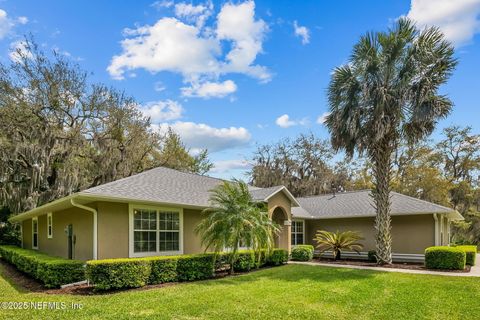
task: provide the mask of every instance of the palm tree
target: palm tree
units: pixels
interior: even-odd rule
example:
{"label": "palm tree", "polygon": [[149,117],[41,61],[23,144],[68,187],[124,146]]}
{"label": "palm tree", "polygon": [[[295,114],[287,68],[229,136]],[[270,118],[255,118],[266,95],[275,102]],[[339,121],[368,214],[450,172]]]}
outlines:
{"label": "palm tree", "polygon": [[438,93],[439,86],[444,84],[452,73],[457,63],[453,56],[454,49],[437,28],[426,28],[420,31],[412,21],[402,17],[389,32],[369,33],[363,36],[355,46],[348,64],[335,68],[328,89],[330,113],[326,120],[326,124],[331,134],[332,144],[336,150],[344,150],[350,158],[356,150],[360,155],[366,154],[373,164],[373,187],[371,195],[376,209],[375,229],[376,233],[376,250],[380,264],[391,263],[391,241],[390,192],[392,157],[399,143],[403,140],[414,143],[428,136],[433,130],[438,120],[447,116],[452,109],[452,102],[445,96]]}
{"label": "palm tree", "polygon": [[363,244],[362,244],[357,241],[363,240],[362,236],[357,232],[353,231],[347,231],[341,232],[337,230],[337,232],[317,231],[317,233],[314,240],[317,242],[317,247],[321,253],[328,251],[333,251],[333,260],[341,259],[340,257],[342,250],[347,250],[354,251],[360,254],[359,250],[363,248]]}
{"label": "palm tree", "polygon": [[270,219],[264,203],[254,201],[249,191],[246,183],[236,180],[232,182],[227,181],[213,189],[210,199],[211,207],[204,210],[203,213],[207,216],[196,226],[196,232],[201,235],[202,243],[207,250],[211,249],[217,254],[225,250],[228,250],[228,263],[230,267],[229,273],[234,273],[233,267],[238,257],[238,251],[240,246],[250,247],[259,257],[263,249],[270,251],[274,246],[274,235],[280,231],[279,226]]}

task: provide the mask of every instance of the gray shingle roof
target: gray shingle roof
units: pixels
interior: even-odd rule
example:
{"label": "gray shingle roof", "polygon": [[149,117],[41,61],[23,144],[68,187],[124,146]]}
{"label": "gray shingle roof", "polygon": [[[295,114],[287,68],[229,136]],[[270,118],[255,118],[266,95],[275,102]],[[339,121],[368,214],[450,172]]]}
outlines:
{"label": "gray shingle roof", "polygon": [[[294,217],[315,218],[331,218],[354,217],[373,217],[376,213],[373,205],[373,201],[369,194],[371,190],[364,190],[342,193],[337,193],[334,197],[332,194],[300,198],[296,198],[302,208],[292,208],[292,213]],[[434,213],[450,213],[456,210],[449,208],[418,199],[394,192],[392,192],[391,199],[391,215],[408,215]]]}
{"label": "gray shingle roof", "polygon": [[260,201],[265,199],[272,194],[277,192],[283,188],[283,186],[273,186],[275,187],[263,188],[252,188],[251,187],[250,192],[254,200]]}
{"label": "gray shingle roof", "polygon": [[208,202],[210,194],[210,190],[221,184],[223,180],[215,178],[183,172],[163,167],[159,167],[128,177],[85,190],[80,194],[91,195],[95,195],[119,198],[157,202],[161,203],[180,204],[204,207],[208,206]]}
{"label": "gray shingle roof", "polygon": [[[163,167],[158,167],[141,173],[82,191],[81,194],[88,195],[93,195],[118,198],[123,198],[142,201],[149,201],[163,203],[188,205],[202,207],[207,207],[209,204],[210,191],[225,180],[195,174],[187,173]],[[282,189],[284,186],[277,186],[269,188],[248,187],[255,201],[261,201]]]}

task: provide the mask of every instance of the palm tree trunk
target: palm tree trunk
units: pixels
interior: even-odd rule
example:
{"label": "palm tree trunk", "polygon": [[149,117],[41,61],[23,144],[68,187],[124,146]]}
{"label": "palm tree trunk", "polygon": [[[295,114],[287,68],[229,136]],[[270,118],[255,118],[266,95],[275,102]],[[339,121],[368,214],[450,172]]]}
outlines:
{"label": "palm tree trunk", "polygon": [[375,231],[377,262],[379,264],[391,264],[392,260],[392,247],[391,228],[390,205],[390,192],[391,170],[391,156],[393,151],[387,139],[384,139],[375,149],[372,156],[373,164],[374,187],[372,191],[372,195],[376,210]]}

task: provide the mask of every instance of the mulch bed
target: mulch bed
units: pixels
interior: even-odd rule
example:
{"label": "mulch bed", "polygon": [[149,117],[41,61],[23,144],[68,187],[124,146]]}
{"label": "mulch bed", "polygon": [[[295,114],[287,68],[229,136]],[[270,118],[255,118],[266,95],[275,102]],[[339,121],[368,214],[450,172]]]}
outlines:
{"label": "mulch bed", "polygon": [[378,267],[382,268],[403,269],[416,270],[440,272],[465,273],[470,272],[470,266],[467,265],[465,270],[447,270],[429,269],[425,268],[424,263],[415,263],[411,262],[401,263],[393,263],[389,265],[378,265],[374,262],[367,261],[363,260],[357,260],[345,259],[334,261],[333,259],[325,258],[320,258],[312,260],[314,262],[323,263],[335,265],[352,265],[357,266]]}

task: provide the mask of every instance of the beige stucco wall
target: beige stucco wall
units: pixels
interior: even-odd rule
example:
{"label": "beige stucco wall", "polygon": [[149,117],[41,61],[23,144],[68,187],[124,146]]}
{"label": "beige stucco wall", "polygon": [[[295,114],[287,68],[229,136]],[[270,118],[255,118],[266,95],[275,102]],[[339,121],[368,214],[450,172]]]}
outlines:
{"label": "beige stucco wall", "polygon": [[[432,215],[392,216],[392,248],[394,253],[411,254],[423,254],[426,247],[434,246],[435,230],[435,223]],[[374,217],[367,218],[353,218],[337,219],[305,220],[306,232],[305,239],[308,244],[317,245],[313,239],[317,230],[338,231],[359,231],[365,239],[361,242],[365,245],[362,251],[375,250],[374,221]]]}
{"label": "beige stucco wall", "polygon": [[128,258],[129,252],[129,219],[128,204],[124,203],[104,202],[96,202],[97,214],[97,226],[98,232],[97,236],[98,240],[97,255],[98,259],[121,258]]}
{"label": "beige stucco wall", "polygon": [[23,248],[28,249],[32,249],[32,219],[28,219],[22,222],[22,224]]}
{"label": "beige stucco wall", "polygon": [[202,219],[202,215],[201,210],[185,209],[183,211],[183,223],[184,227],[183,236],[184,254],[204,253],[204,247],[201,246],[201,237],[195,233],[195,229],[198,224]]}
{"label": "beige stucco wall", "polygon": [[[291,226],[289,223],[292,217],[291,214],[291,201],[283,192],[279,192],[273,196],[268,200],[268,206],[269,216],[271,219],[275,211],[275,209],[283,211],[286,216],[284,221],[276,221],[279,225],[281,229],[276,242],[279,248],[285,249],[289,251],[291,250]],[[283,223],[287,219],[287,224]],[[278,213],[274,216],[278,217]]]}
{"label": "beige stucco wall", "polygon": [[[67,236],[64,230],[69,224],[73,224],[73,230],[76,237],[76,242],[74,248],[74,259],[87,260],[92,259],[93,255],[93,219],[92,214],[83,210],[76,208],[68,209],[52,213],[53,230],[53,237],[49,239],[47,235],[47,214],[38,216],[38,251],[46,253],[53,256],[68,258],[68,241]],[[32,249],[32,219],[28,219],[22,222],[23,234],[23,248]]]}
{"label": "beige stucco wall", "polygon": [[[81,260],[89,260],[93,258],[93,213],[82,209],[73,207],[68,209],[56,212],[52,214],[53,226],[53,239],[47,239],[47,214],[38,217],[39,227],[39,250],[48,254],[68,258],[68,244],[67,236],[64,231],[68,224],[72,224],[76,240],[74,258]],[[98,241],[97,254],[98,259],[119,258],[129,257],[129,205],[125,203],[103,202],[93,202],[86,205],[97,210],[97,226],[98,230],[97,237]],[[195,233],[195,228],[203,217],[201,210],[183,209],[183,254],[203,253],[204,249],[201,244],[201,237]],[[276,208],[281,208],[286,215],[285,220],[291,220],[291,202],[283,193],[279,193],[268,200],[268,208],[270,217]],[[31,248],[31,241],[32,237],[31,230],[32,220],[28,219],[22,222],[23,232],[23,243],[25,248]],[[280,247],[290,250],[291,236],[290,232],[291,226],[282,224],[282,230]]]}

